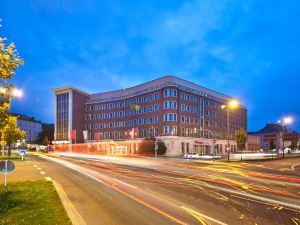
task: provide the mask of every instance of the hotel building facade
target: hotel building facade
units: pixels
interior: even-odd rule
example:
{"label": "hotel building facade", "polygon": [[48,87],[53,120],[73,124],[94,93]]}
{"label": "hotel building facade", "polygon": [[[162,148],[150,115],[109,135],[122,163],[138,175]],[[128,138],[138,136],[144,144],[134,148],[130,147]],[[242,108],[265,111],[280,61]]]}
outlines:
{"label": "hotel building facade", "polygon": [[[181,155],[186,153],[196,152],[200,154],[226,154],[226,148],[232,152],[237,151],[235,137],[235,131],[239,129],[247,130],[247,109],[243,106],[233,109],[229,109],[230,132],[227,136],[227,110],[221,108],[233,98],[174,76],[165,76],[133,87],[120,90],[93,94],[89,94],[70,86],[54,89],[55,97],[55,138],[56,142],[73,143],[99,143],[106,153],[111,154],[113,146],[120,146],[125,145],[129,148],[127,154],[138,152],[139,142],[147,137],[155,136],[164,141],[167,147],[167,155]],[[227,139],[228,135],[230,140],[230,146],[227,148]]]}

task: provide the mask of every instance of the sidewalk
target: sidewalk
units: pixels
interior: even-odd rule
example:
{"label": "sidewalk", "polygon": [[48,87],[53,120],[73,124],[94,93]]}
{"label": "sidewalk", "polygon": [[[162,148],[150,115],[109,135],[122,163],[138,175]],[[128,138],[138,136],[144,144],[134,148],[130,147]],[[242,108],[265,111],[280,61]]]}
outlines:
{"label": "sidewalk", "polygon": [[[10,182],[14,182],[31,180],[35,180],[42,179],[45,177],[41,172],[42,171],[38,170],[39,166],[39,163],[34,161],[33,161],[31,157],[27,155],[24,161],[19,160],[15,161],[14,162],[16,166],[15,171],[10,174],[7,176],[8,186]],[[0,184],[3,184],[4,182],[4,175],[2,174],[0,174]]]}

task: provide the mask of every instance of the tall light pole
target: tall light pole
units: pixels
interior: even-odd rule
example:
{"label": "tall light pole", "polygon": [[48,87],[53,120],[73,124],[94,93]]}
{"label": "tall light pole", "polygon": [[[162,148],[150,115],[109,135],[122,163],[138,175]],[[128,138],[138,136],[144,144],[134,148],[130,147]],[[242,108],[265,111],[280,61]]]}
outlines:
{"label": "tall light pole", "polygon": [[[9,108],[8,106],[8,111],[10,111],[11,107],[11,101],[13,97],[20,98],[23,96],[23,91],[19,89],[16,88],[10,89],[5,88],[1,87],[0,90],[1,97],[2,96],[8,95],[8,99],[9,103],[8,101]],[[2,152],[2,156],[4,156],[4,142],[3,144],[4,140],[2,138],[3,135],[1,133],[1,138]]]}
{"label": "tall light pole", "polygon": [[292,118],[290,117],[284,117],[283,119],[278,121],[280,124],[281,122],[282,130],[282,135],[283,151],[283,159],[285,156],[284,150],[285,152],[284,145],[284,141],[285,125],[293,123],[292,122]]}
{"label": "tall light pole", "polygon": [[229,110],[231,108],[233,109],[239,107],[240,104],[239,101],[233,99],[233,100],[228,101],[226,105],[222,105],[221,107],[222,109],[226,108],[227,110],[227,145],[228,157],[228,161],[230,158],[230,142],[229,138],[230,132]]}

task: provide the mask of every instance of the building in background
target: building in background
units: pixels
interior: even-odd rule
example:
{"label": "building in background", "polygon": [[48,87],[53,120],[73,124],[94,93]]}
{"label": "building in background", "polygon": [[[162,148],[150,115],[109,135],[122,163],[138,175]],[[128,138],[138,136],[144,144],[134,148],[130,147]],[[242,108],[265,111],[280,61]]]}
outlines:
{"label": "building in background", "polygon": [[[227,147],[227,109],[222,109],[222,105],[226,104],[233,98],[228,96],[174,76],[166,76],[132,87],[120,90],[93,94],[89,94],[70,86],[54,89],[55,97],[55,143],[70,143],[95,142],[108,143],[107,148],[112,148],[112,141],[121,143],[125,141],[133,143],[135,147],[130,147],[128,153],[138,151],[138,142],[144,138],[152,136],[158,137],[164,141],[167,147],[167,155],[179,155],[189,152],[196,152],[200,154],[212,154],[214,145],[216,154],[224,154]],[[243,105],[236,109],[230,109],[230,131],[229,135],[231,152],[236,152],[235,132],[239,129],[247,130],[247,110]]]}
{"label": "building in background", "polygon": [[13,113],[13,115],[18,117],[17,122],[17,127],[26,132],[26,136],[25,141],[28,143],[36,143],[39,134],[42,130],[42,123],[41,121],[37,121],[34,117],[30,117],[25,115],[17,114]]}
{"label": "building in background", "polygon": [[260,141],[261,137],[258,135],[249,135],[248,133],[247,137],[247,141],[246,150],[250,152],[256,152],[260,150],[261,149],[261,145]]}
{"label": "building in background", "polygon": [[[256,132],[249,132],[250,135],[253,135],[260,136],[260,144],[262,148],[266,149],[270,149],[270,144],[272,140],[274,144],[275,144],[277,149],[282,149],[283,147],[282,134],[283,136],[283,129],[282,125],[276,124],[274,123],[270,123],[265,125],[265,127],[260,130]],[[284,136],[284,144],[285,148],[289,147],[293,142],[297,145],[299,144],[300,140],[300,136],[297,132],[290,129],[286,129],[286,127],[283,128],[285,129]]]}

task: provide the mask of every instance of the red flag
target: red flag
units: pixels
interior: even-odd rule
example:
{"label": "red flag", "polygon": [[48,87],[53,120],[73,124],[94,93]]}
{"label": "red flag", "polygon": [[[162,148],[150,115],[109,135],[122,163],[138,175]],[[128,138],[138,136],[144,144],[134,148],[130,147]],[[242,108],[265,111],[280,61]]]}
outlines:
{"label": "red flag", "polygon": [[133,133],[134,131],[134,138],[138,138],[138,128],[134,128]]}
{"label": "red flag", "polygon": [[99,142],[100,140],[100,133],[98,132],[96,132],[94,136],[95,142]]}
{"label": "red flag", "polygon": [[74,140],[76,139],[76,130],[72,130],[71,133],[71,139]]}
{"label": "red flag", "polygon": [[125,130],[125,137],[126,139],[130,139],[130,130],[129,128],[126,132]]}

